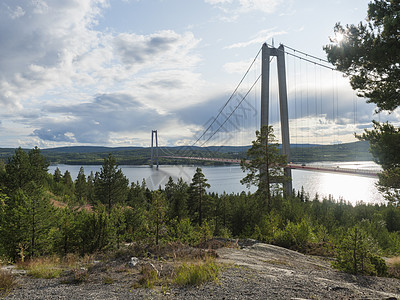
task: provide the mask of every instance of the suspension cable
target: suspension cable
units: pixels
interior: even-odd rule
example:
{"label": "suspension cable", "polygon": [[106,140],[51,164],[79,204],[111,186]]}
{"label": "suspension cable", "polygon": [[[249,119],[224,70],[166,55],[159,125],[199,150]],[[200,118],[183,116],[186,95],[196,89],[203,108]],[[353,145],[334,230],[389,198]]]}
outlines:
{"label": "suspension cable", "polygon": [[257,83],[261,77],[262,75],[261,73],[247,92],[242,99],[238,104],[232,111],[224,121],[220,125],[214,133],[204,142],[199,146],[201,147],[209,141],[230,118],[237,109],[246,98],[251,91]]}
{"label": "suspension cable", "polygon": [[294,51],[295,52],[297,52],[309,57],[316,59],[322,62],[331,63],[328,60],[317,57],[306,53],[290,47],[286,45],[282,44],[284,47]]}
{"label": "suspension cable", "polygon": [[224,105],[220,110],[218,114],[214,119],[213,121],[207,128],[203,133],[192,145],[193,146],[198,143],[201,138],[202,138],[215,122],[220,115],[224,109],[232,99],[241,84],[246,77],[250,70],[253,65],[258,57],[262,49],[263,48],[260,48],[254,59],[244,75],[235,89]]}

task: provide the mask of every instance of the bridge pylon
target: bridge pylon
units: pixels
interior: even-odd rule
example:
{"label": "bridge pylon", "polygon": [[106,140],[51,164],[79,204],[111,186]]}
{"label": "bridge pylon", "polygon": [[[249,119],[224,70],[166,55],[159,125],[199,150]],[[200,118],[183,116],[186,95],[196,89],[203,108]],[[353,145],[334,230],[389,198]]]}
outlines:
{"label": "bridge pylon", "polygon": [[[156,162],[156,167],[158,170],[159,166],[159,156],[158,139],[157,130],[152,130],[151,145],[151,156],[150,167],[153,168],[154,162],[154,158]],[[154,149],[154,139],[155,141],[155,152]],[[155,158],[154,155],[154,151],[155,153]]]}
{"label": "bridge pylon", "polygon": [[[265,42],[262,47],[262,59],[261,96],[261,128],[269,125],[269,105],[270,83],[270,56],[277,56],[277,64],[278,82],[279,92],[280,114],[281,127],[282,149],[282,153],[287,156],[287,161],[290,162],[290,145],[289,124],[288,113],[287,92],[286,77],[285,60],[284,47],[282,44],[277,48],[269,47]],[[287,167],[284,169],[284,173],[289,179],[289,181],[283,183],[284,191],[286,195],[292,195],[292,186],[291,169]]]}

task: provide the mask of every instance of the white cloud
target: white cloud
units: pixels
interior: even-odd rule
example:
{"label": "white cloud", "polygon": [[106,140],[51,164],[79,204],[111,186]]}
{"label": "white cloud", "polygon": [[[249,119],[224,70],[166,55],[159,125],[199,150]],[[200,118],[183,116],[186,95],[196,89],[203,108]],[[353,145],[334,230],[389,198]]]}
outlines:
{"label": "white cloud", "polygon": [[205,0],[205,2],[218,7],[223,11],[230,14],[234,13],[235,14],[248,13],[254,11],[270,14],[276,11],[277,7],[284,1],[282,0]]}
{"label": "white cloud", "polygon": [[275,29],[266,29],[268,30],[263,30],[259,32],[250,39],[250,40],[233,44],[226,47],[228,49],[238,48],[242,48],[247,47],[254,44],[258,44],[260,45],[264,43],[268,40],[272,38],[287,33],[284,31],[272,31]]}
{"label": "white cloud", "polygon": [[70,68],[75,58],[90,50],[97,40],[98,33],[90,29],[100,12],[101,5],[105,5],[105,0],[85,0],[65,1],[61,0],[49,1],[19,1],[17,7],[14,0],[6,0],[2,3],[9,9],[0,11],[0,42],[2,46],[0,50],[0,104],[11,106],[21,106],[22,101],[39,95],[52,86],[69,84],[70,77],[74,70]]}
{"label": "white cloud", "polygon": [[205,0],[205,2],[213,5],[219,4],[230,3],[233,1],[231,0]]}
{"label": "white cloud", "polygon": [[283,0],[239,0],[240,6],[240,10],[243,12],[256,11],[260,11],[264,12],[268,14],[275,12],[277,7],[282,1]]}
{"label": "white cloud", "polygon": [[198,62],[198,58],[193,55],[188,57],[189,52],[195,48],[199,41],[195,39],[192,33],[186,33],[182,35],[170,30],[166,30],[148,35],[140,35],[124,33],[119,34],[114,38],[113,45],[116,54],[123,64],[130,66],[139,66],[144,64],[157,66],[157,69],[173,68],[192,67]]}
{"label": "white cloud", "polygon": [[201,101],[199,91],[205,84],[200,75],[193,71],[201,59],[196,53],[196,47],[200,41],[190,32],[179,34],[171,30],[164,30],[146,35],[131,33],[97,32],[93,26],[101,15],[101,9],[107,4],[105,0],[44,1],[21,1],[17,7],[12,0],[6,0],[6,10],[0,10],[0,65],[0,107],[6,108],[0,112],[3,119],[14,120],[3,124],[4,131],[18,124],[24,124],[24,135],[30,130],[30,136],[24,142],[25,146],[28,142],[40,145],[50,145],[74,143],[105,144],[118,140],[122,143],[126,136],[134,134],[139,135],[152,129],[150,125],[175,124],[181,121],[168,119],[170,111]]}

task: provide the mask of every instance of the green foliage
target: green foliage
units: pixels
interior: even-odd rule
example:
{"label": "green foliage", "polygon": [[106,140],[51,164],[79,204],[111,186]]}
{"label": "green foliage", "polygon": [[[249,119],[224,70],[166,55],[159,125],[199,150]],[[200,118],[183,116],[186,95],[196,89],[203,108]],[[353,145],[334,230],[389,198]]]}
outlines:
{"label": "green foliage", "polygon": [[400,159],[398,154],[400,151],[400,129],[395,127],[387,122],[382,124],[375,121],[373,121],[373,129],[369,130],[365,129],[363,134],[357,136],[360,140],[364,140],[370,142],[370,150],[373,155],[375,161],[382,166],[383,172],[379,174],[378,188],[384,195],[387,199],[397,205],[400,205]]}
{"label": "green foliage", "polygon": [[6,166],[6,173],[5,180],[8,192],[10,193],[14,192],[19,189],[26,191],[29,187],[30,183],[33,182],[38,186],[43,185],[47,176],[48,164],[44,158],[40,153],[40,149],[36,148],[33,149],[27,153],[20,148],[18,148],[13,156],[9,160]]}
{"label": "green foliage", "polygon": [[363,134],[356,136],[361,140],[368,141],[370,145],[370,150],[374,157],[375,162],[381,165],[384,170],[394,168],[400,166],[400,158],[398,154],[400,151],[400,129],[395,127],[387,122],[385,123],[379,123],[373,120],[373,129],[371,130],[365,129]]}
{"label": "green foliage", "polygon": [[182,178],[178,179],[177,183],[174,183],[171,177],[169,177],[169,180],[165,187],[166,201],[167,199],[169,209],[168,213],[168,217],[171,219],[177,218],[179,220],[186,218],[188,214],[187,204],[189,196],[189,187],[186,182],[184,182]]}
{"label": "green foliage", "polygon": [[84,171],[83,167],[81,167],[78,174],[77,179],[75,182],[75,195],[78,200],[78,202],[83,203],[84,203],[87,198],[88,192],[86,177],[84,173]]}
{"label": "green foliage", "polygon": [[94,184],[96,199],[101,203],[107,205],[107,210],[110,214],[113,205],[116,203],[124,204],[125,203],[128,191],[128,185],[129,181],[118,167],[116,160],[110,153],[106,159],[105,157],[100,173],[96,173]]}
{"label": "green foliage", "polygon": [[296,224],[292,222],[288,221],[287,225],[282,229],[277,229],[274,235],[273,243],[280,246],[287,248],[298,250],[304,250],[306,246],[311,240],[312,232],[310,224],[308,220],[304,219],[301,222]]}
{"label": "green foliage", "polygon": [[256,131],[256,140],[252,142],[252,147],[247,152],[247,160],[242,158],[241,165],[243,172],[247,172],[247,174],[241,181],[242,184],[246,184],[247,187],[254,185],[258,186],[258,191],[261,193],[266,193],[267,197],[267,208],[270,209],[271,201],[271,186],[276,188],[272,191],[279,189],[277,183],[283,182],[288,179],[284,175],[283,168],[287,163],[286,156],[280,154],[273,130],[272,126],[264,126],[260,131]]}
{"label": "green foliage", "polygon": [[350,77],[350,81],[353,89],[357,90],[359,95],[369,99],[368,101],[376,104],[379,109],[393,111],[400,103],[400,97],[398,91],[398,84],[400,76],[400,69],[397,63],[400,59],[400,53],[396,50],[400,48],[400,43],[398,36],[400,25],[399,17],[400,9],[397,1],[375,0],[368,3],[368,14],[366,22],[355,25],[346,25],[344,28],[339,22],[334,28],[335,36],[340,35],[344,37],[344,40],[330,39],[334,43],[323,47],[328,55],[328,60],[336,66],[339,70],[343,71]]}
{"label": "green foliage", "polygon": [[[377,255],[400,255],[400,210],[394,205],[369,205],[361,203],[355,206],[345,202],[316,197],[312,200],[303,192],[299,192],[297,197],[284,197],[280,194],[272,194],[268,210],[265,193],[215,194],[206,192],[207,180],[198,168],[189,187],[181,178],[175,183],[171,178],[165,188],[150,192],[145,181],[133,183],[129,189],[122,179],[125,192],[111,199],[111,211],[109,202],[99,197],[100,186],[119,171],[112,157],[108,157],[101,174],[90,175],[86,182],[83,168],[75,183],[67,184],[59,171],[52,175],[31,177],[25,168],[30,168],[29,155],[18,150],[3,174],[3,191],[0,195],[0,256],[12,261],[50,254],[66,256],[70,253],[84,254],[119,248],[124,241],[146,245],[147,243],[165,245],[175,242],[197,246],[207,245],[207,241],[214,236],[253,238],[308,253],[331,254],[336,244],[341,269],[355,264],[345,261],[352,236],[349,229],[355,226],[371,238],[356,238],[367,242],[362,248],[360,242],[356,251],[357,263],[363,260],[363,267],[358,266],[355,272],[364,272],[368,274],[384,274],[385,266]],[[80,282],[87,279],[88,273],[77,269],[72,281]],[[11,178],[22,181],[20,188],[18,182],[7,186]],[[25,162],[24,168],[19,168],[17,161]],[[82,185],[82,193],[78,192],[79,178]],[[148,276],[150,286],[153,277]],[[44,162],[36,156],[35,161]],[[119,178],[125,178],[121,171]],[[54,195],[57,188],[60,194]],[[85,197],[85,181],[87,193]]]}
{"label": "green foliage", "polygon": [[219,274],[220,267],[212,260],[209,259],[204,262],[196,263],[184,264],[177,269],[174,281],[175,284],[181,286],[186,286],[191,285],[197,286],[210,281],[216,280]]}
{"label": "green foliage", "polygon": [[[365,23],[360,23],[356,26],[352,25],[343,26],[337,23],[334,29],[336,35],[345,36],[342,41],[332,39],[333,44],[325,46],[324,50],[327,52],[329,61],[335,65],[339,70],[343,71],[349,76],[352,87],[358,91],[359,96],[366,97],[368,102],[375,103],[379,110],[394,111],[400,104],[400,96],[398,89],[400,78],[400,68],[398,63],[400,59],[400,53],[398,49],[400,45],[399,35],[400,21],[400,7],[397,1],[375,0],[368,3],[368,16]],[[400,202],[400,162],[398,153],[400,149],[400,130],[387,122],[382,124],[373,121],[374,130],[367,130],[361,135],[356,137],[362,140],[369,141],[370,149],[375,161],[383,166],[384,171],[379,176],[378,187],[388,200],[393,202],[398,206]]]}
{"label": "green foliage", "polygon": [[6,200],[4,210],[4,225],[2,229],[2,235],[1,239],[5,249],[6,254],[14,260],[18,257],[18,249],[23,248],[27,250],[26,255],[30,256],[39,255],[45,253],[49,247],[49,243],[47,239],[47,235],[50,229],[53,216],[53,209],[48,198],[44,196],[43,190],[37,186],[32,181],[31,191],[29,195],[21,190],[17,190],[14,195]]}
{"label": "green foliage", "polygon": [[377,275],[385,275],[387,271],[387,267],[383,259],[371,253],[372,241],[366,232],[358,226],[354,226],[348,230],[337,250],[336,255],[336,261],[333,265],[340,270],[354,274]]}
{"label": "green foliage", "polygon": [[254,239],[269,243],[273,243],[275,241],[275,237],[282,223],[281,216],[274,210],[269,213],[265,215],[262,219],[260,223],[255,225],[254,232],[252,236]]}
{"label": "green foliage", "polygon": [[200,240],[200,238],[198,232],[196,231],[189,218],[185,218],[180,220],[174,219],[170,221],[168,236],[172,241],[179,241],[185,244],[188,244],[193,246],[199,244]]}
{"label": "green foliage", "polygon": [[166,219],[166,213],[167,209],[166,202],[164,194],[161,193],[161,191],[154,191],[152,195],[152,199],[150,208],[149,213],[149,219],[152,233],[153,232],[154,232],[155,240],[155,244],[158,245],[159,243],[159,238],[161,226],[165,223]]}
{"label": "green foliage", "polygon": [[211,186],[207,182],[207,180],[202,172],[202,168],[197,168],[195,173],[193,176],[189,191],[190,196],[188,202],[189,211],[191,216],[193,216],[192,222],[198,222],[199,226],[201,226],[204,218],[205,212],[206,203],[208,199],[208,197],[205,190]]}

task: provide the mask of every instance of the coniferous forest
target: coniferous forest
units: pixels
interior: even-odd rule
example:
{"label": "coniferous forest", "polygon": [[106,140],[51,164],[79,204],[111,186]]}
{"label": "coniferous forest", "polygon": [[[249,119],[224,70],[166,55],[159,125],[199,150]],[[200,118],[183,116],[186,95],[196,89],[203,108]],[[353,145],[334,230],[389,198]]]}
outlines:
{"label": "coniferous forest", "polygon": [[187,183],[180,179],[176,182],[170,179],[164,188],[152,191],[147,188],[145,181],[129,183],[111,154],[104,158],[101,170],[95,174],[85,174],[82,167],[76,179],[71,177],[67,170],[63,175],[57,168],[53,175],[48,173],[48,164],[37,147],[26,153],[20,147],[0,170],[0,255],[4,261],[19,261],[28,258],[51,255],[65,256],[70,253],[82,255],[102,251],[113,251],[127,243],[159,245],[175,241],[194,246],[214,237],[231,238],[251,238],[310,254],[336,257],[336,267],[353,273],[384,274],[386,269],[380,256],[400,255],[400,211],[393,205],[375,205],[360,203],[354,206],[341,199],[321,198],[317,195],[309,195],[302,191],[295,191],[293,197],[284,197],[278,189],[271,189],[268,200],[266,193],[260,188],[257,193],[225,194],[207,193],[209,185],[201,169],[197,168],[191,182]]}

